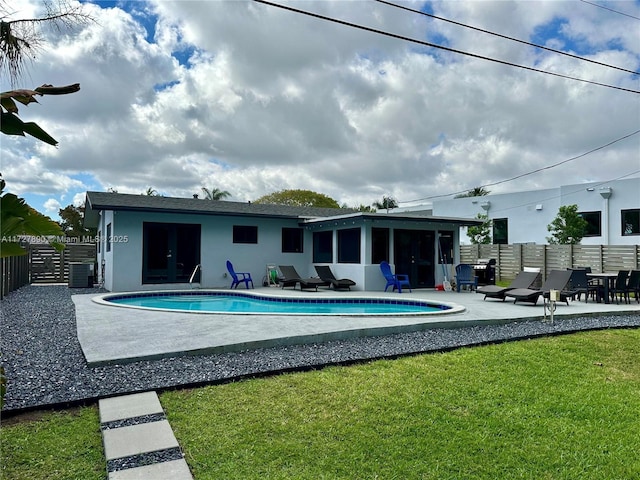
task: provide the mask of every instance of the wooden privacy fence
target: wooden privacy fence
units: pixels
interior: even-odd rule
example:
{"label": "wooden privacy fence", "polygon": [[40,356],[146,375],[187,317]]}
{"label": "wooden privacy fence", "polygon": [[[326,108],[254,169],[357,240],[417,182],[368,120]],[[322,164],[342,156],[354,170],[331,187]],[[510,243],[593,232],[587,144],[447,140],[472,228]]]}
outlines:
{"label": "wooden privacy fence", "polygon": [[69,278],[69,262],[76,262],[87,263],[94,265],[96,261],[96,245],[92,243],[90,244],[76,243],[67,243],[62,251],[57,251],[48,244],[34,244],[29,247],[30,267],[30,279],[31,283],[67,283]]}
{"label": "wooden privacy fence", "polygon": [[69,279],[69,262],[75,262],[88,263],[94,266],[96,261],[96,244],[67,243],[62,251],[57,251],[48,244],[38,244],[24,245],[27,251],[26,255],[4,258],[0,259],[0,298],[4,298],[6,294],[30,283],[67,283]]}
{"label": "wooden privacy fence", "polygon": [[4,298],[9,293],[29,283],[29,256],[26,255],[12,257],[0,258],[0,299]]}
{"label": "wooden privacy fence", "polygon": [[502,280],[511,280],[525,267],[539,268],[544,278],[550,270],[591,266],[593,272],[616,272],[620,270],[627,270],[640,269],[640,245],[555,245],[515,244],[513,245],[461,245],[460,250],[461,263],[475,264],[480,259],[496,258],[496,278]]}

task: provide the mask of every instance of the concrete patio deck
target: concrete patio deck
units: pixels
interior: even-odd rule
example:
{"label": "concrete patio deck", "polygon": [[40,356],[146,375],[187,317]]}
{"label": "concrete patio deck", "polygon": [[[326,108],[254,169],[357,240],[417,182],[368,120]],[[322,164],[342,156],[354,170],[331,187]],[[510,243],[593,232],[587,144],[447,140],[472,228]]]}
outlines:
{"label": "concrete patio deck", "polygon": [[[76,309],[77,333],[85,358],[90,366],[115,364],[185,355],[210,354],[287,345],[316,343],[365,336],[375,336],[440,328],[455,328],[488,324],[497,324],[536,319],[543,320],[544,312],[542,300],[536,305],[489,299],[483,301],[484,295],[466,291],[459,293],[430,290],[415,290],[411,293],[357,292],[336,292],[324,289],[314,292],[274,288],[257,288],[249,292],[305,298],[334,296],[351,298],[366,297],[421,299],[464,306],[463,312],[424,316],[296,316],[199,314],[143,310],[101,305],[92,300],[95,295],[72,295]],[[640,313],[640,304],[602,304],[583,301],[558,304],[554,317],[556,322],[561,322],[563,318],[595,315]]]}

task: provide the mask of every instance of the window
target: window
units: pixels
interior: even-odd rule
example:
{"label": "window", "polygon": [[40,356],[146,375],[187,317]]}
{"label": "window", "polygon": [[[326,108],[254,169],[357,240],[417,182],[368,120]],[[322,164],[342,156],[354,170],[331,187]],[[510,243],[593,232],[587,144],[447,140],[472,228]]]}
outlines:
{"label": "window", "polygon": [[622,226],[622,236],[636,235],[640,235],[640,209],[631,209],[627,210],[621,210]]}
{"label": "window", "polygon": [[282,253],[303,253],[303,229],[299,228],[282,228]]}
{"label": "window", "polygon": [[501,219],[493,219],[493,244],[508,244],[508,218],[503,218]]}
{"label": "window", "polygon": [[389,254],[390,234],[388,228],[372,228],[372,247],[371,258],[372,264],[378,264],[384,261],[389,261]]}
{"label": "window", "polygon": [[360,228],[352,228],[348,229],[338,230],[337,234],[338,250],[338,263],[360,263],[361,259],[361,237]]}
{"label": "window", "polygon": [[323,232],[314,232],[313,237],[313,263],[333,263],[333,258],[332,253],[333,247],[333,231],[325,231]]}
{"label": "window", "polygon": [[587,223],[585,237],[601,236],[601,211],[594,211],[592,212],[582,212],[578,213]]}
{"label": "window", "polygon": [[450,264],[454,262],[453,258],[454,252],[454,247],[453,242],[454,232],[450,231],[440,231],[439,242],[438,263],[443,263],[443,260],[446,259],[446,263]]}
{"label": "window", "polygon": [[258,244],[258,226],[253,226],[233,225],[233,243],[252,244]]}
{"label": "window", "polygon": [[110,252],[111,250],[111,246],[112,228],[111,223],[109,223],[106,228],[106,252]]}

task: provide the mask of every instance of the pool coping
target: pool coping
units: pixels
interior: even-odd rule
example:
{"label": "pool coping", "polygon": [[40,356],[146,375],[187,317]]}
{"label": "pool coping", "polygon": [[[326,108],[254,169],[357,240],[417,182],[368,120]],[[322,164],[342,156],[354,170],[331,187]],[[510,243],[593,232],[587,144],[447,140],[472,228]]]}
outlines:
{"label": "pool coping", "polygon": [[[294,297],[285,295],[270,294],[248,290],[244,291],[213,289],[202,289],[193,291],[183,290],[158,290],[108,293],[95,296],[91,300],[98,304],[108,306],[153,311],[196,314],[253,315],[280,316],[336,316],[345,317],[414,316],[454,314],[464,312],[465,307],[455,303],[442,301],[438,302],[432,300],[415,298],[384,298],[372,295],[364,295],[359,292],[355,295],[343,295],[327,297],[322,297],[312,294]],[[436,311],[383,313],[327,313],[323,312],[311,313],[287,312],[219,312],[179,309],[167,309],[114,303],[109,300],[113,298],[132,297],[159,297],[175,295],[184,296],[204,296],[208,294],[256,298],[283,303],[298,302],[335,303],[339,300],[347,301],[347,303],[361,303],[373,302],[387,304],[411,305],[420,304],[430,307],[448,307]]]}

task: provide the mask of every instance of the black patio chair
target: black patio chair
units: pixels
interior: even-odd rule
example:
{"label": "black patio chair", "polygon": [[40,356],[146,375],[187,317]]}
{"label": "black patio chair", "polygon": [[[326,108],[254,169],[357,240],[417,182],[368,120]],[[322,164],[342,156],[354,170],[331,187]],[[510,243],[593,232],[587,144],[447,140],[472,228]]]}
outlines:
{"label": "black patio chair", "polygon": [[622,298],[625,303],[630,304],[629,296],[629,289],[627,281],[629,276],[629,271],[625,270],[619,270],[618,274],[615,280],[613,287],[609,291],[612,302],[614,299],[618,305],[620,300]]}

